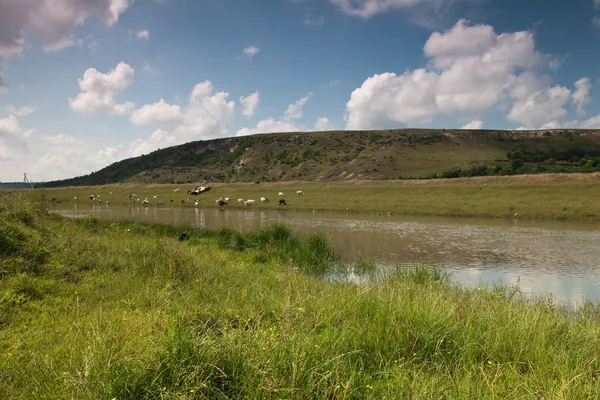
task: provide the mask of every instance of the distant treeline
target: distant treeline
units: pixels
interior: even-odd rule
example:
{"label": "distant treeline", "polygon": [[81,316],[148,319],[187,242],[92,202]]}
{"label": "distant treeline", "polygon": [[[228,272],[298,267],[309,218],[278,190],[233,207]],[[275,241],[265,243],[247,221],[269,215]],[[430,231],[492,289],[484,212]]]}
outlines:
{"label": "distant treeline", "polygon": [[32,184],[21,182],[0,182],[0,189],[5,189],[26,188],[31,188],[31,184],[32,185],[36,188],[37,183],[30,183]]}
{"label": "distant treeline", "polygon": [[557,151],[553,149],[547,151],[543,150],[517,150],[507,153],[507,161],[491,166],[480,165],[469,168],[454,168],[441,173],[435,173],[430,178],[452,178],[482,176],[497,176],[527,174],[554,173],[583,173],[596,172],[600,171],[600,149],[593,148],[589,149],[574,148],[564,151]]}

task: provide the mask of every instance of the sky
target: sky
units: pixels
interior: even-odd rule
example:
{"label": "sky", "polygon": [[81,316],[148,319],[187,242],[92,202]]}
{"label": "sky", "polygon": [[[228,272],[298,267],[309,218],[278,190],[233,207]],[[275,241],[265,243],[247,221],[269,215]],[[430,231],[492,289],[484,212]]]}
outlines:
{"label": "sky", "polygon": [[96,171],[116,161],[192,141],[270,132],[350,129],[359,130],[413,127],[429,128],[510,129],[600,128],[600,0],[115,0],[0,0],[0,182],[23,181],[23,172],[34,182],[74,177]]}

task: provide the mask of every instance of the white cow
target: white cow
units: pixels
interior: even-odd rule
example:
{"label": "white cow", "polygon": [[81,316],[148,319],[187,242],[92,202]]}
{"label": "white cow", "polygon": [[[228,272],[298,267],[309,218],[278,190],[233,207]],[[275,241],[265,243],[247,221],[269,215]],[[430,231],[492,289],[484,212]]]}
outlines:
{"label": "white cow", "polygon": [[299,196],[303,196],[304,194],[304,192],[300,190],[296,191],[296,194]]}
{"label": "white cow", "polygon": [[245,201],[241,198],[238,198],[237,201],[238,203],[242,203]]}
{"label": "white cow", "polygon": [[231,198],[228,197],[224,198],[224,201],[227,203],[231,202],[230,201],[230,199]]}
{"label": "white cow", "polygon": [[285,193],[283,192],[279,192],[278,195],[278,197],[285,197]]}
{"label": "white cow", "polygon": [[245,206],[249,206],[254,204],[255,202],[255,200],[251,199],[247,200],[244,203]]}
{"label": "white cow", "polygon": [[268,203],[269,201],[269,199],[265,197],[261,197],[260,199],[261,203]]}
{"label": "white cow", "polygon": [[180,189],[181,188],[178,188],[174,189],[174,192],[178,192]]}

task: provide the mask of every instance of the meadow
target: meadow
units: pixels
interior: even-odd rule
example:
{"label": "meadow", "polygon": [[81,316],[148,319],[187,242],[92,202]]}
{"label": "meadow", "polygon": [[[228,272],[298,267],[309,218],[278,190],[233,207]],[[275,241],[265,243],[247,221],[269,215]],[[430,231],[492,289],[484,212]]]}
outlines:
{"label": "meadow", "polygon": [[301,236],[280,224],[245,234],[226,229],[209,231],[194,228],[105,221],[92,218],[68,219],[46,211],[46,205],[14,192],[0,194],[0,399],[11,399],[221,399],[230,398],[333,399],[550,398],[557,399],[596,398],[600,397],[598,342],[600,335],[599,306],[589,303],[579,310],[565,310],[549,299],[528,300],[520,296],[518,288],[484,288],[469,290],[456,286],[442,270],[425,266],[392,269],[386,276],[375,275],[372,263],[360,259],[350,267],[370,277],[365,283],[323,279],[329,272],[343,273],[345,267],[337,261],[324,236]]}
{"label": "meadow", "polygon": [[[145,185],[125,184],[84,187],[73,187],[25,191],[39,200],[43,196],[49,200],[54,197],[62,203],[74,202],[74,196],[78,196],[81,204],[93,204],[88,195],[99,195],[103,203],[108,200],[113,204],[129,204],[129,194],[135,193],[142,200],[147,197],[152,208],[162,199],[165,206],[192,207],[197,199],[200,207],[216,207],[215,200],[220,197],[230,197],[232,201],[227,207],[245,207],[237,199],[254,199],[258,202],[252,207],[262,209],[286,208],[300,210],[335,211],[355,213],[392,213],[397,214],[472,217],[513,218],[516,214],[519,219],[563,219],[595,222],[600,220],[600,173],[584,174],[559,174],[479,177],[451,179],[367,181],[321,182],[288,182],[249,184],[214,184],[209,192],[188,198],[186,191],[200,184],[174,185]],[[278,191],[286,193],[287,206],[278,206]],[[269,203],[259,204],[262,196],[269,198]],[[306,196],[296,196],[296,190],[302,190]]]}

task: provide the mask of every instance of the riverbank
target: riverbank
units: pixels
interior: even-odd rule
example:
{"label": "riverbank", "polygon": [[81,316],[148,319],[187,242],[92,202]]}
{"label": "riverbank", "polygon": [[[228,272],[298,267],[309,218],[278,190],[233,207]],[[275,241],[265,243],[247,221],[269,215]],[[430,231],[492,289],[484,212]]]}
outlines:
{"label": "riverbank", "polygon": [[[597,339],[600,332],[600,310],[589,304],[579,312],[568,312],[545,300],[528,305],[514,292],[506,298],[504,289],[464,290],[452,284],[440,270],[425,268],[402,270],[362,285],[345,282],[329,282],[316,275],[336,264],[322,237],[299,237],[283,226],[242,234],[229,230],[211,231],[90,219],[71,220],[40,210],[39,205],[21,197],[1,196],[0,201],[0,352],[0,397],[10,399],[75,397],[81,399],[114,398],[192,399],[197,398],[475,398],[595,398],[599,397]],[[355,265],[368,273],[372,269],[367,261]]]}
{"label": "riverbank", "polygon": [[[299,210],[338,211],[361,213],[370,213],[467,217],[538,219],[550,219],[588,221],[595,222],[600,221],[600,204],[596,199],[600,197],[600,173],[585,174],[560,174],[420,180],[380,181],[314,182],[292,182],[249,184],[214,184],[209,192],[188,198],[187,192],[198,184],[178,185],[117,185],[40,189],[30,192],[38,199],[43,195],[49,202],[53,197],[62,202],[74,202],[74,195],[79,197],[78,203],[91,203],[90,195],[100,195],[100,203],[127,204],[132,193],[142,200],[148,198],[150,206],[157,206],[161,199],[166,206],[193,207],[196,200],[199,207],[216,207],[215,200],[220,197],[230,197],[232,202],[225,207],[244,207],[237,199],[253,199],[257,201],[252,207],[261,209],[276,208],[287,208]],[[278,192],[285,192],[287,206],[279,206]],[[260,197],[267,197],[271,202],[264,204],[260,203]],[[304,196],[295,195],[297,190],[304,191]]]}

